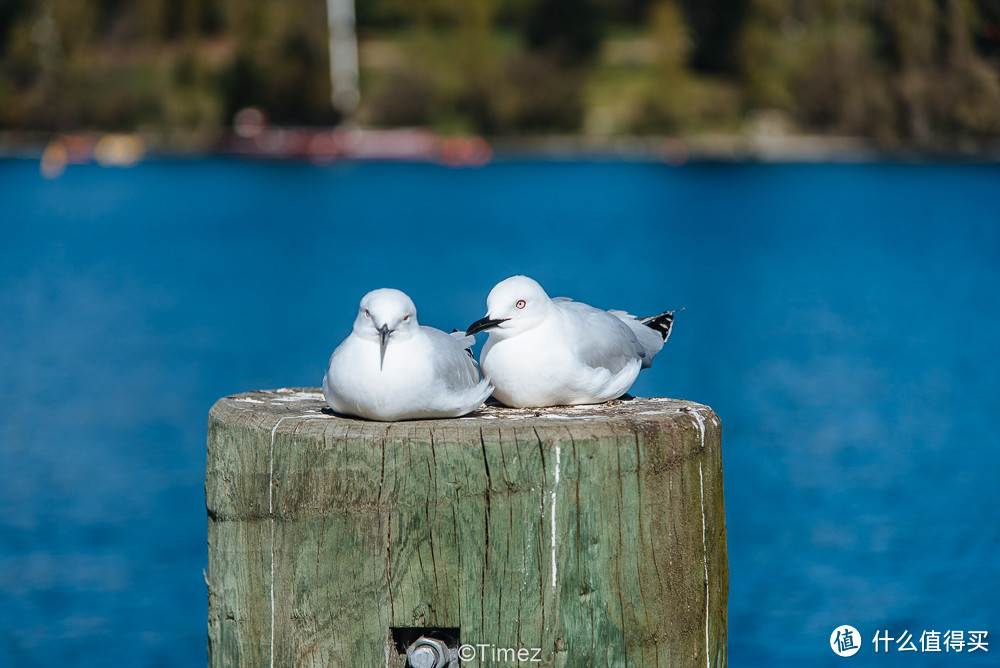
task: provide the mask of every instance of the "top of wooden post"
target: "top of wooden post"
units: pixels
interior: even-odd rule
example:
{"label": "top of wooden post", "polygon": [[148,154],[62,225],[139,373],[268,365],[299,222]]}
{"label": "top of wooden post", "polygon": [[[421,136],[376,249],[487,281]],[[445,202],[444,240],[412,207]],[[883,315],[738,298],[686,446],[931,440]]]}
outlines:
{"label": "top of wooden post", "polygon": [[641,423],[672,421],[680,414],[687,414],[695,426],[703,432],[707,421],[719,426],[718,417],[709,406],[681,399],[628,397],[602,404],[540,408],[510,408],[490,403],[465,416],[457,418],[414,420],[395,422],[372,421],[335,414],[326,403],[320,389],[298,387],[253,391],[229,396],[218,400],[210,412],[213,418],[229,423],[243,423],[256,429],[265,428],[280,431],[302,431],[301,421],[312,419],[323,422],[324,429],[334,425],[350,428],[352,437],[363,438],[369,431],[372,435],[385,436],[387,430],[402,429],[412,434],[415,427],[426,426],[433,431],[449,428],[524,428],[568,426],[572,424],[587,424],[596,437],[606,430],[601,425],[612,431]]}

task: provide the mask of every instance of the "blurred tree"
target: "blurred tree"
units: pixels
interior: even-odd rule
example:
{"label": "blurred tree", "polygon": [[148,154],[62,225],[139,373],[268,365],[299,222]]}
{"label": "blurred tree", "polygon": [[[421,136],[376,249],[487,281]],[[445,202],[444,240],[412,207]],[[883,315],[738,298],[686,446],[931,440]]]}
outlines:
{"label": "blurred tree", "polygon": [[495,20],[499,6],[497,0],[478,0],[472,3],[465,0],[449,0],[450,9],[456,20],[458,33],[457,55],[461,77],[461,91],[457,96],[457,107],[471,122],[472,127],[479,133],[494,134],[499,126],[496,107],[497,81],[499,74],[496,70],[492,57],[494,52],[492,42]]}
{"label": "blurred tree", "polygon": [[221,71],[218,78],[218,84],[222,98],[223,108],[223,122],[229,122],[234,118],[237,112],[243,108],[261,104],[262,100],[260,93],[263,81],[263,73],[259,72],[256,62],[248,51],[240,51],[230,64]]}
{"label": "blurred tree", "polygon": [[972,0],[949,0],[945,6],[946,42],[945,66],[947,71],[940,85],[932,92],[931,115],[944,133],[954,136],[1000,137],[1000,79],[995,66],[990,66],[975,50],[974,34],[977,28],[983,25],[983,21]]}
{"label": "blurred tree", "polygon": [[649,8],[654,0],[597,0],[601,14],[607,24],[619,22],[633,24],[643,24],[649,15]]}
{"label": "blurred tree", "polygon": [[42,73],[42,64],[39,49],[33,34],[34,30],[33,21],[25,15],[20,15],[7,31],[6,41],[0,62],[0,128],[38,128],[38,119],[34,117],[37,104],[37,85]]}
{"label": "blurred tree", "polygon": [[312,125],[333,123],[339,121],[330,104],[330,90],[325,3],[308,0],[297,0],[276,4],[260,0],[249,0],[244,4],[230,6],[224,16],[237,32],[237,42],[234,57],[221,71],[218,79],[225,119],[228,123],[239,109],[249,105],[263,108],[275,123]]}
{"label": "blurred tree", "polygon": [[12,91],[22,91],[32,86],[41,76],[43,58],[39,44],[36,22],[27,16],[21,15],[7,30],[3,53],[2,70],[3,79],[6,84],[5,88],[10,95]]}
{"label": "blurred tree", "polygon": [[738,71],[738,47],[741,29],[745,20],[750,0],[683,0],[682,8],[691,32],[693,47],[690,60],[692,67],[696,70],[707,72],[734,74]]}
{"label": "blurred tree", "polygon": [[401,3],[397,0],[368,0],[355,3],[356,24],[361,28],[384,27],[397,27],[404,23],[406,15],[405,3]]}
{"label": "blurred tree", "polygon": [[138,21],[141,28],[143,40],[147,48],[156,48],[164,43],[168,38],[167,17],[168,13],[167,0],[145,0],[139,3],[136,10],[139,16]]}
{"label": "blurred tree", "polygon": [[556,58],[549,54],[528,51],[517,53],[508,60],[506,74],[509,87],[503,128],[519,133],[567,133],[579,131],[584,113],[583,95],[584,71],[580,68],[567,68]]}
{"label": "blurred tree", "polygon": [[900,105],[905,134],[924,145],[930,142],[932,135],[928,106],[929,76],[937,67],[940,56],[937,41],[938,34],[941,29],[940,16],[935,0],[887,0],[879,9],[879,17],[888,48],[889,63],[894,71],[895,92]]}
{"label": "blurred tree", "polygon": [[88,3],[76,3],[71,0],[52,0],[42,4],[32,19],[31,35],[36,44],[40,66],[37,79],[31,86],[29,97],[33,118],[40,128],[48,130],[66,130],[78,127],[81,119],[80,109],[86,102],[79,93],[79,85],[88,73],[86,60],[88,48],[93,40],[97,14],[94,6]]}
{"label": "blurred tree", "polygon": [[788,83],[794,99],[793,109],[801,125],[813,131],[831,132],[874,137],[887,141],[892,139],[894,122],[891,96],[885,89],[886,72],[875,57],[874,36],[868,25],[865,0],[842,0],[812,4],[800,31],[789,73]]}
{"label": "blurred tree", "polygon": [[981,23],[973,29],[976,51],[991,59],[995,67],[1000,59],[1000,0],[979,0],[977,4]]}
{"label": "blurred tree", "polygon": [[552,55],[565,65],[579,65],[592,59],[597,53],[601,43],[603,29],[598,8],[594,0],[538,0],[528,18],[525,30],[526,41],[529,48],[537,52],[546,52]]}
{"label": "blurred tree", "polygon": [[656,48],[656,78],[653,87],[644,103],[639,124],[643,130],[674,134],[686,126],[694,106],[691,74],[688,68],[692,45],[688,28],[678,4],[673,0],[659,0],[652,5],[649,18],[652,38]]}
{"label": "blurred tree", "polygon": [[367,96],[367,111],[371,124],[388,126],[411,126],[430,125],[436,120],[441,96],[438,84],[426,69],[413,63],[393,67],[386,72],[375,87],[371,89]]}
{"label": "blurred tree", "polygon": [[789,0],[752,0],[743,29],[738,48],[741,77],[748,107],[752,109],[769,108],[788,110],[793,109],[793,98],[790,86],[790,60],[793,56],[794,25],[789,15]]}
{"label": "blurred tree", "polygon": [[970,0],[889,0],[875,11],[873,18],[885,36],[885,57],[891,68],[891,79],[900,112],[902,136],[919,146],[941,148],[958,140],[994,137],[1000,130],[1000,83],[995,65],[991,66],[974,48],[973,33],[985,23]]}
{"label": "blurred tree", "polygon": [[68,59],[74,60],[82,56],[93,44],[97,36],[97,29],[99,15],[96,3],[76,0],[48,0],[42,4],[44,14],[48,14],[55,23],[61,46]]}
{"label": "blurred tree", "polygon": [[918,146],[942,148],[960,136],[985,138],[996,133],[1000,106],[997,72],[976,50],[974,36],[978,26],[986,26],[970,0],[888,0],[878,3],[855,0],[808,2],[804,0],[753,0],[740,45],[746,97],[749,108],[774,107],[788,110],[803,127],[822,132],[844,132],[873,138],[884,144],[895,145],[902,141]]}
{"label": "blurred tree", "polygon": [[504,76],[505,83],[500,94],[503,111],[499,114],[501,126],[516,132],[574,132],[580,130],[584,115],[584,89],[588,71],[599,52],[603,35],[603,23],[598,0],[536,0],[525,8],[523,33],[526,52],[513,54],[507,61]]}
{"label": "blurred tree", "polygon": [[0,4],[0,59],[4,56],[7,50],[11,34],[16,26],[32,13],[33,7],[31,0],[3,0]]}

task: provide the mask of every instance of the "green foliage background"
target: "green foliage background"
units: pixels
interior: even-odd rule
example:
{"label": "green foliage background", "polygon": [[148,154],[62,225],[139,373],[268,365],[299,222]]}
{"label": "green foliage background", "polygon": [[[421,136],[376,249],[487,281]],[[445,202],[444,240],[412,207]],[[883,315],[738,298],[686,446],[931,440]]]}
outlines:
{"label": "green foliage background", "polygon": [[[780,119],[789,132],[858,136],[887,147],[949,148],[987,145],[1000,136],[1000,0],[362,0],[356,3],[360,43],[362,104],[354,121],[377,125],[427,125],[445,132],[475,132],[493,135],[576,133],[603,136],[642,134],[735,134],[763,116]],[[261,106],[276,124],[323,125],[340,121],[330,106],[325,0],[0,0],[0,131],[144,130],[176,138],[201,137],[227,127],[238,108]]]}

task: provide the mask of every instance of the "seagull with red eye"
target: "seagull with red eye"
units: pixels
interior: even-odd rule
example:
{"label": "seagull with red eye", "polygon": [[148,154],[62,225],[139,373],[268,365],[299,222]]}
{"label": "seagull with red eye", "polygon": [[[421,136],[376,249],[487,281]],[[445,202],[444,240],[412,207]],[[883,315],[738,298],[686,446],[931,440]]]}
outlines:
{"label": "seagull with red eye", "polygon": [[492,387],[488,381],[480,379],[478,368],[469,351],[475,338],[460,332],[452,334],[418,324],[415,306],[410,298],[399,290],[384,288],[370,292],[362,298],[352,332],[333,352],[323,382],[323,392],[329,406],[337,413],[383,421],[460,416],[475,410],[491,393]]}
{"label": "seagull with red eye", "polygon": [[487,297],[487,315],[469,326],[466,333],[470,335],[485,331],[490,333],[480,355],[481,372],[494,384],[493,397],[509,407],[531,407],[599,403],[617,398],[627,391],[643,368],[649,367],[671,333],[675,310],[646,318],[637,318],[623,311],[599,309],[564,297],[550,298],[537,282],[525,276],[515,276],[498,283]]}

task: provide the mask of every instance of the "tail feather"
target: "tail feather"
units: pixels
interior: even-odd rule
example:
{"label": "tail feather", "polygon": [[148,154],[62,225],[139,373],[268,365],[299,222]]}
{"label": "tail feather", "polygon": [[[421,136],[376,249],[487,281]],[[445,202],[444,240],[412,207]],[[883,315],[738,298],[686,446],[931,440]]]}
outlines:
{"label": "tail feather", "polygon": [[671,334],[674,318],[674,314],[684,308],[669,311],[656,315],[637,319],[642,324],[654,330],[660,334],[665,343]]}

